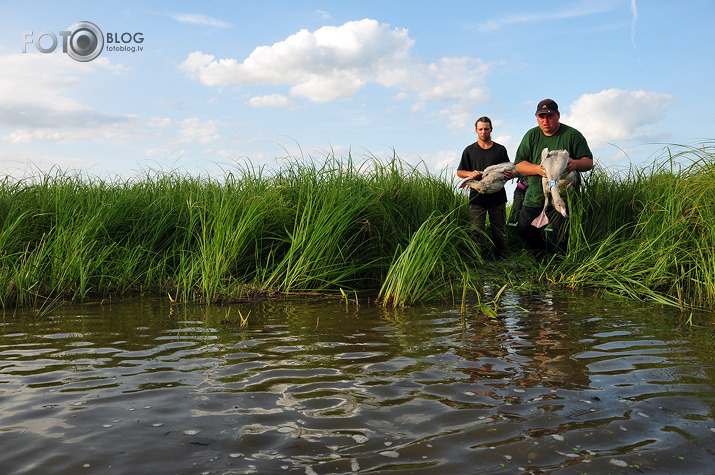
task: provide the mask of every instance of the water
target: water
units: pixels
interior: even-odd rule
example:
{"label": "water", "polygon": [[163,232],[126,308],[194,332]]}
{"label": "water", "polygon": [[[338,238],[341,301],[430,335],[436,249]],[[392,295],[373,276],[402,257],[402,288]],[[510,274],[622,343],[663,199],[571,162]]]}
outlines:
{"label": "water", "polygon": [[714,380],[712,335],[677,327],[669,310],[628,301],[559,294],[542,296],[509,295],[498,320],[443,307],[388,311],[363,303],[299,301],[267,302],[226,307],[174,306],[163,299],[63,308],[44,318],[4,315],[0,329],[0,474],[73,474],[353,473],[715,473]]}

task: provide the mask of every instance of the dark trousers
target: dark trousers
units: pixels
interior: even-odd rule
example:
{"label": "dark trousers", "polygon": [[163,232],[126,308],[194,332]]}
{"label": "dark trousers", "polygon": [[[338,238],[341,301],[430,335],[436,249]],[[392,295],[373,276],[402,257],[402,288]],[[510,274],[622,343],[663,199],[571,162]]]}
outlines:
{"label": "dark trousers", "polygon": [[526,190],[517,186],[514,192],[513,197],[513,202],[511,210],[509,215],[508,222],[513,223],[517,223],[522,206]]}
{"label": "dark trousers", "polygon": [[552,252],[565,252],[567,247],[568,229],[568,223],[566,218],[549,205],[547,209],[547,215],[551,226],[551,230],[547,231],[548,224],[541,228],[537,228],[531,224],[533,220],[541,214],[542,208],[538,207],[522,206],[516,228],[517,233],[531,249]]}
{"label": "dark trousers", "polygon": [[469,216],[471,227],[470,234],[479,247],[482,252],[485,250],[485,237],[484,233],[486,226],[486,220],[488,215],[490,227],[490,235],[496,251],[496,255],[499,256],[505,253],[507,245],[505,230],[506,222],[506,203],[489,208],[485,208],[480,205],[470,204],[469,211]]}

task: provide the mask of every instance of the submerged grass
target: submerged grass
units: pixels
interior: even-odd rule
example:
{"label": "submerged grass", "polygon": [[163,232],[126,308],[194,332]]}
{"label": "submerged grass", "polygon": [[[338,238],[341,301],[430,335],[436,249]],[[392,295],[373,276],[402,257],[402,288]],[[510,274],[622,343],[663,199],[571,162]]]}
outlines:
{"label": "submerged grass", "polygon": [[375,157],[338,159],[332,153],[318,160],[312,158],[289,161],[272,175],[248,165],[226,173],[220,180],[184,175],[176,171],[148,173],[130,181],[107,181],[57,170],[18,182],[7,178],[0,183],[0,304],[5,307],[54,305],[60,298],[74,301],[131,294],[167,292],[180,301],[216,302],[262,293],[369,291],[377,293],[382,306],[406,306],[478,288],[492,275],[513,284],[532,279],[575,288],[593,288],[688,309],[715,310],[715,209],[710,202],[715,193],[715,156],[711,143],[700,148],[670,147],[654,165],[618,171],[596,168],[586,176],[580,194],[570,195],[569,254],[541,262],[527,258],[516,248],[520,269],[508,263],[485,263],[467,234],[468,204],[464,195],[455,192],[452,176],[433,174],[405,163],[395,155],[386,161]]}

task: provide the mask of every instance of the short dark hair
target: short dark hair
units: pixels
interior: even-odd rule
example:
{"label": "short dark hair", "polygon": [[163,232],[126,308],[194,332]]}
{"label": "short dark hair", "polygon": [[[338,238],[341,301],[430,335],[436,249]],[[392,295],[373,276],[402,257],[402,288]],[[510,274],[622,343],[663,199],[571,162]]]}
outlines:
{"label": "short dark hair", "polygon": [[490,124],[489,125],[490,129],[493,129],[493,125],[492,124],[491,119],[486,116],[485,116],[478,118],[476,122],[475,123],[475,128],[478,127],[478,123],[481,122]]}

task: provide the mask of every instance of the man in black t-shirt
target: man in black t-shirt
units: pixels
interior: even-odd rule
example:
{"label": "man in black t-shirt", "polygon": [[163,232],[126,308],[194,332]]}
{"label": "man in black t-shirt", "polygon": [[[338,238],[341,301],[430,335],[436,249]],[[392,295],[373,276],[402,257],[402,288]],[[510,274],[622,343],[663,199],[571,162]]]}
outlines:
{"label": "man in black t-shirt", "polygon": [[[471,235],[480,246],[480,250],[484,251],[484,232],[488,214],[492,241],[494,245],[496,257],[503,257],[506,251],[506,237],[505,233],[507,196],[505,191],[502,187],[499,191],[491,194],[481,194],[472,188],[470,192],[470,211]],[[480,117],[475,124],[475,129],[478,136],[478,141],[466,147],[463,152],[457,172],[459,178],[481,179],[482,171],[489,166],[509,161],[506,149],[503,145],[496,143],[491,139],[492,125],[491,120],[487,117]],[[513,171],[508,170],[504,172],[505,179],[511,179],[515,176]]]}

